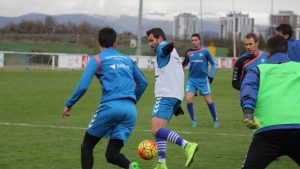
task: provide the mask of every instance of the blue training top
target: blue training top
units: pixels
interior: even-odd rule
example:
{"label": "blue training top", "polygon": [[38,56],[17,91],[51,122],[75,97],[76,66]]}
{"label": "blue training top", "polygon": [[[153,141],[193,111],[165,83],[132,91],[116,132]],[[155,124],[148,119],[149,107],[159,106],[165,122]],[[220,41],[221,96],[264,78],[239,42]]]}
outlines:
{"label": "blue training top", "polygon": [[300,62],[300,40],[295,40],[292,36],[289,40],[288,38],[288,57],[292,60],[290,61]]}
{"label": "blue training top", "polygon": [[102,92],[101,103],[112,100],[117,99],[121,99],[125,98],[132,99],[136,103],[140,98],[142,94],[145,90],[147,85],[147,81],[143,74],[140,70],[129,57],[117,51],[113,48],[108,48],[103,51],[94,57],[90,59],[79,82],[77,87],[72,96],[67,100],[66,105],[70,109],[84,94],[87,90],[95,74],[98,79],[102,87]]}
{"label": "blue training top", "polygon": [[[208,77],[208,76],[213,78],[215,75],[215,71],[216,67],[212,57],[208,50],[204,48],[199,48],[201,49],[191,49],[187,50],[185,56],[185,60],[183,64],[186,65],[189,63],[190,63],[189,69],[189,73],[188,77],[195,78],[199,78]],[[208,61],[211,65],[211,68],[210,75],[208,75]]]}

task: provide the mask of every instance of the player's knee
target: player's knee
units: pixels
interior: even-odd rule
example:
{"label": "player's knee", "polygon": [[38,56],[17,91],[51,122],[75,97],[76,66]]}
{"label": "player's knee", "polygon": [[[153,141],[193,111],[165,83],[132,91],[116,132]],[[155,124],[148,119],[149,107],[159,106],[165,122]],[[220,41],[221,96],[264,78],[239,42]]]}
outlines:
{"label": "player's knee", "polygon": [[114,163],[115,161],[115,153],[111,151],[106,151],[105,155],[106,159],[107,162],[110,163]]}
{"label": "player's knee", "polygon": [[158,129],[156,128],[152,128],[152,131],[151,132],[153,136],[156,136]]}
{"label": "player's knee", "polygon": [[187,95],[186,100],[187,103],[192,103],[193,101],[193,96],[191,96]]}

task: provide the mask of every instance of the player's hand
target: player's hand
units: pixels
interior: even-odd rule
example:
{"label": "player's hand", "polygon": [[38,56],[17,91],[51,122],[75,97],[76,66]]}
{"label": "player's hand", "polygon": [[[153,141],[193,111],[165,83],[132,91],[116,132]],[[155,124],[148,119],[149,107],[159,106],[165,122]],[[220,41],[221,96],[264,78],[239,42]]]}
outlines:
{"label": "player's hand", "polygon": [[209,83],[213,83],[212,82],[214,78],[209,76],[208,75]]}
{"label": "player's hand", "polygon": [[173,51],[174,45],[173,43],[169,43],[163,47],[162,50],[164,55],[168,55]]}
{"label": "player's hand", "polygon": [[243,121],[246,127],[250,129],[256,129],[261,127],[261,126],[258,120],[254,117],[253,112],[253,110],[248,108],[247,108],[242,112],[244,112],[244,116]]}
{"label": "player's hand", "polygon": [[62,114],[62,118],[67,117],[69,117],[71,112],[71,109],[65,106]]}
{"label": "player's hand", "polygon": [[176,110],[174,110],[174,115],[176,116],[180,115],[184,115],[184,112],[181,106],[180,104]]}

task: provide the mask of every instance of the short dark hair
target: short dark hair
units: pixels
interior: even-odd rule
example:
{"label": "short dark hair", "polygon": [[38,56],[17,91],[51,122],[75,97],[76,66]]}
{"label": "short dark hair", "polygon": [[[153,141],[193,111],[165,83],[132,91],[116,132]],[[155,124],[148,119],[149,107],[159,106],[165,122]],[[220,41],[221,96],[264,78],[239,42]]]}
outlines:
{"label": "short dark hair", "polygon": [[98,41],[100,45],[107,48],[112,47],[113,47],[113,45],[116,41],[117,35],[114,29],[113,29],[109,27],[104,27],[106,28],[101,29],[98,34]]}
{"label": "short dark hair", "polygon": [[256,34],[252,33],[248,33],[245,37],[245,39],[248,39],[253,38],[255,43],[258,42],[258,38]]}
{"label": "short dark hair", "polygon": [[282,53],[287,53],[288,51],[288,42],[281,36],[278,35],[270,37],[267,41],[267,45],[266,49],[270,54],[271,55],[272,55],[279,52]]}
{"label": "short dark hair", "polygon": [[201,38],[199,34],[197,33],[195,33],[190,36],[192,37],[197,37],[200,41],[201,39]]}
{"label": "short dark hair", "polygon": [[280,24],[280,25],[276,27],[276,31],[280,32],[284,35],[289,35],[290,38],[293,34],[293,30],[292,27],[288,24]]}
{"label": "short dark hair", "polygon": [[163,40],[166,40],[166,37],[164,31],[160,28],[153,28],[151,29],[146,32],[147,36],[151,35],[149,34],[154,34],[152,35],[156,38],[160,38],[158,37],[161,36]]}

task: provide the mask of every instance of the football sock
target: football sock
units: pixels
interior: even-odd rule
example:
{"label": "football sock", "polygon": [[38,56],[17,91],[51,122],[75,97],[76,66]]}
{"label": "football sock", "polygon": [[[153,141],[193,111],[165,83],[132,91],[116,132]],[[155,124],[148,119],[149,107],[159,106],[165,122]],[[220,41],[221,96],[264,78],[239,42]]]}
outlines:
{"label": "football sock", "polygon": [[214,103],[213,102],[209,104],[208,105],[209,109],[212,117],[214,121],[218,120],[218,119],[215,107]]}
{"label": "football sock", "polygon": [[192,121],[195,121],[194,108],[193,103],[187,103],[187,107],[190,117]]}
{"label": "football sock", "polygon": [[156,137],[156,142],[158,153],[158,162],[161,163],[165,163],[166,153],[166,140],[162,139],[163,138]]}
{"label": "football sock", "polygon": [[108,144],[107,149],[105,154],[107,162],[109,162],[110,163],[126,169],[129,168],[131,162],[122,154],[120,152],[123,146],[123,141],[119,139],[110,139]]}
{"label": "football sock", "polygon": [[179,135],[176,132],[172,131],[171,131],[165,128],[161,128],[157,131],[156,136],[157,137],[158,137],[165,140],[176,144],[182,147],[183,149],[185,146],[188,142],[185,140]]}

